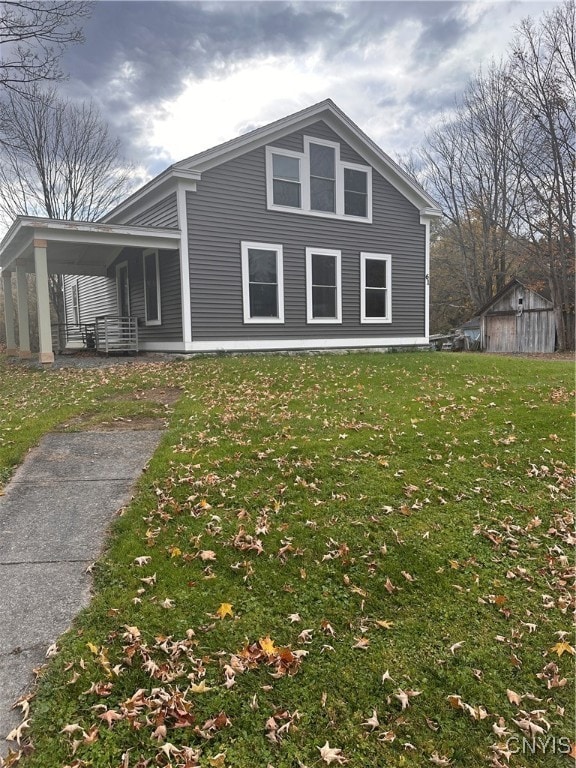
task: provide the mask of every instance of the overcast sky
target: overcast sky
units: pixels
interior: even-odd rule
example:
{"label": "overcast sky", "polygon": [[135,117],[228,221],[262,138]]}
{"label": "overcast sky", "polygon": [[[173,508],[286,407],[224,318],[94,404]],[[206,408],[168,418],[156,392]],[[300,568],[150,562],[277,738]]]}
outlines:
{"label": "overcast sky", "polygon": [[141,165],[146,174],[155,175],[169,164],[330,96],[356,123],[390,155],[406,152],[420,143],[424,133],[452,103],[477,68],[501,57],[514,36],[514,28],[526,15],[536,18],[556,4],[536,1],[402,2],[243,2],[155,2],[143,0],[118,1],[98,0],[84,28],[86,42],[67,51],[63,63],[70,77],[64,87],[71,98],[94,98],[114,133],[122,138],[125,156]]}

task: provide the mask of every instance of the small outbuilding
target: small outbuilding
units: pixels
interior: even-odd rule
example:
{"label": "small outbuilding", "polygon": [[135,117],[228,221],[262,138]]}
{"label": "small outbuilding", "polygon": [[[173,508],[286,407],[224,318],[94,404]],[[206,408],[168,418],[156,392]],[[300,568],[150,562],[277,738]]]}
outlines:
{"label": "small outbuilding", "polygon": [[517,279],[513,279],[498,292],[491,301],[484,305],[479,312],[482,349],[488,352],[523,353],[553,353],[555,348],[555,320],[552,302],[528,287]]}

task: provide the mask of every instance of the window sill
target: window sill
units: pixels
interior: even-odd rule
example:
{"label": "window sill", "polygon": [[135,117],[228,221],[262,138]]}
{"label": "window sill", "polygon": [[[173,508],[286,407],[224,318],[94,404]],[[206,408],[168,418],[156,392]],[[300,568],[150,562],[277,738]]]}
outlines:
{"label": "window sill", "polygon": [[244,324],[284,324],[284,318],[244,318]]}
{"label": "window sill", "polygon": [[361,317],[361,324],[390,324],[393,320],[390,318],[371,318]]}
{"label": "window sill", "polygon": [[372,224],[372,216],[364,217],[345,215],[334,213],[310,210],[288,206],[282,206],[270,204],[266,208],[271,211],[286,213],[293,213],[299,215],[310,216],[335,220],[368,224]]}
{"label": "window sill", "polygon": [[328,324],[342,324],[342,320],[338,318],[307,318],[307,324],[323,324],[321,325]]}

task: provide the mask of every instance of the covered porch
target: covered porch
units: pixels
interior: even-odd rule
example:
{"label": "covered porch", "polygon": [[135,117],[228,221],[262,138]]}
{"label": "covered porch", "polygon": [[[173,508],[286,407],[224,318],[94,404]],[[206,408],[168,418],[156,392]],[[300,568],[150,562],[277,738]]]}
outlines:
{"label": "covered porch", "polygon": [[[108,224],[74,221],[61,221],[35,217],[18,217],[0,244],[0,265],[4,302],[7,354],[24,358],[31,357],[27,275],[35,273],[39,345],[39,362],[49,364],[55,361],[49,295],[49,274],[96,276],[106,276],[110,266],[125,248],[158,249],[178,250],[180,246],[180,233],[179,229]],[[133,323],[125,318],[120,318],[120,326],[132,327]],[[16,306],[14,303],[12,285],[14,277],[16,282]]]}

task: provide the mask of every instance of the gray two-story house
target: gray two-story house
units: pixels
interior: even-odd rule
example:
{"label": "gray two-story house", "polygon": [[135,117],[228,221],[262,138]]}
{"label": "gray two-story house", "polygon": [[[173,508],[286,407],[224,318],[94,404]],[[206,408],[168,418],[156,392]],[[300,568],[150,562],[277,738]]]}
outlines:
{"label": "gray two-story house", "polygon": [[[27,271],[37,272],[41,359],[49,363],[53,352],[45,283],[49,272],[64,273],[67,325],[85,327],[97,318],[114,318],[122,336],[129,324],[137,330],[138,349],[177,352],[321,349],[422,345],[428,340],[429,226],[441,214],[433,200],[329,99],[175,164],[126,199],[98,223],[54,221],[27,217],[18,218],[0,245],[0,256],[6,296],[14,271],[18,287]],[[5,301],[9,352],[16,352],[12,297]],[[26,355],[27,330],[19,320],[19,353]],[[25,300],[17,290],[19,304]]]}

